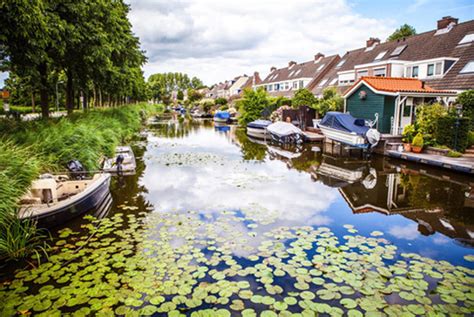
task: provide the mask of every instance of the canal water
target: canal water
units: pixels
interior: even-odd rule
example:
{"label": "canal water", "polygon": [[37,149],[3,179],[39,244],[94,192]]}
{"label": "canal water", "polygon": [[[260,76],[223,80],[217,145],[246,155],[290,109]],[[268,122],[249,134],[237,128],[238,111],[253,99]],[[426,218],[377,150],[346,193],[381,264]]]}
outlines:
{"label": "canal water", "polygon": [[335,145],[306,144],[296,147],[284,147],[247,137],[245,131],[233,126],[215,126],[210,120],[187,123],[157,119],[134,146],[138,167],[136,174],[112,181],[113,205],[107,217],[101,220],[88,217],[74,221],[53,234],[56,242],[49,259],[37,268],[10,270],[0,291],[0,301],[4,304],[1,316],[22,313],[43,314],[47,316],[65,314],[137,315],[250,316],[288,316],[293,313],[360,316],[367,314],[380,315],[473,314],[474,304],[474,188],[474,180],[467,176],[377,156],[368,160],[357,153]]}

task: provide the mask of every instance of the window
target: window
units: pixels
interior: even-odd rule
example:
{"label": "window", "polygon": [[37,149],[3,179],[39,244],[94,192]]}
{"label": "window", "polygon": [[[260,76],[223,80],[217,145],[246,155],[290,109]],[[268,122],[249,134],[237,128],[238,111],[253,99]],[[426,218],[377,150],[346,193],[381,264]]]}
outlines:
{"label": "window", "polygon": [[459,72],[462,73],[474,73],[474,60],[470,61],[463,67],[463,69]]}
{"label": "window", "polygon": [[345,61],[344,59],[340,61],[336,66],[336,68],[339,68],[345,63],[346,59]]}
{"label": "window", "polygon": [[442,62],[437,62],[435,65],[435,75],[441,75],[442,73]]}
{"label": "window", "polygon": [[274,90],[277,91],[279,90],[279,84],[274,84]]}
{"label": "window", "polygon": [[285,82],[285,90],[289,90],[289,82]]}
{"label": "window", "polygon": [[417,78],[418,76],[419,70],[419,66],[413,66],[412,71],[412,76],[410,77]]}
{"label": "window", "polygon": [[428,64],[427,71],[427,76],[433,76],[434,74],[434,64]]}
{"label": "window", "polygon": [[268,91],[272,91],[273,85],[268,85],[267,88]]}
{"label": "window", "polygon": [[325,79],[324,79],[320,82],[318,86],[321,87],[323,87],[325,85],[328,80],[327,78]]}
{"label": "window", "polygon": [[292,87],[293,89],[297,89],[298,87],[298,82],[296,81],[294,81]]}
{"label": "window", "polygon": [[358,71],[357,73],[357,77],[359,78],[364,76],[368,76],[368,71],[366,70],[361,70],[363,71]]}
{"label": "window", "polygon": [[473,34],[469,34],[464,36],[463,39],[459,42],[460,46],[461,44],[465,44],[470,43],[474,41],[474,32]]}
{"label": "window", "polygon": [[337,77],[333,79],[330,83],[330,85],[335,85],[338,79]]}
{"label": "window", "polygon": [[388,51],[384,51],[382,52],[381,52],[376,56],[374,60],[377,61],[377,60],[381,60],[387,52]]}
{"label": "window", "polygon": [[403,45],[396,47],[394,51],[389,55],[391,56],[396,56],[400,55],[403,50],[408,46],[406,45]]}
{"label": "window", "polygon": [[386,69],[384,68],[377,68],[379,69],[374,69],[374,76],[379,77],[385,77],[386,75]]}
{"label": "window", "polygon": [[299,82],[299,86],[300,90],[302,88],[304,88],[304,81],[300,80]]}
{"label": "window", "polygon": [[410,78],[411,76],[412,78],[412,67],[410,66],[409,65],[406,69],[406,77]]}
{"label": "window", "polygon": [[317,70],[318,71],[319,71],[326,65],[324,64],[323,64],[319,66]]}

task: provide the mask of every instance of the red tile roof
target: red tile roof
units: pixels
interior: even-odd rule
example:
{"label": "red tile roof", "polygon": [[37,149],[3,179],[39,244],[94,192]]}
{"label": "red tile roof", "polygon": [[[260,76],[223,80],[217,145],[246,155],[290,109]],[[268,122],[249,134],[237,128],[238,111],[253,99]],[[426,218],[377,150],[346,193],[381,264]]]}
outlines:
{"label": "red tile roof", "polygon": [[450,94],[448,93],[456,94],[456,92],[444,90],[437,90],[432,88],[419,79],[413,78],[384,77],[362,77],[350,88],[345,93],[349,92],[352,88],[356,86],[362,81],[369,86],[379,91],[392,92],[401,92],[424,93],[435,93]]}

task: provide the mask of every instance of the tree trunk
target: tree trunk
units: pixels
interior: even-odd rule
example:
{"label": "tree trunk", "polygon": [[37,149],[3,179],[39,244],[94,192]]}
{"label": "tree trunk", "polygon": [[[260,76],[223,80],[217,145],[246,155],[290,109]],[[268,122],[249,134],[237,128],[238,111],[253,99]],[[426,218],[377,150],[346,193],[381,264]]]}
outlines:
{"label": "tree trunk", "polygon": [[102,107],[103,107],[103,105],[101,89],[99,89],[99,106]]}
{"label": "tree trunk", "polygon": [[49,106],[48,102],[49,96],[48,92],[47,71],[47,64],[45,63],[40,63],[38,71],[39,71],[40,79],[40,101],[42,116],[43,120],[49,118]]}
{"label": "tree trunk", "polygon": [[88,98],[86,93],[82,92],[81,93],[83,100],[83,110],[86,111],[87,111],[88,106],[88,102],[87,98]]}
{"label": "tree trunk", "polygon": [[66,105],[67,113],[68,115],[72,115],[74,107],[74,93],[73,80],[73,76],[71,72],[67,70],[66,75],[67,75],[66,94]]}
{"label": "tree trunk", "polygon": [[93,102],[92,102],[94,106],[95,109],[97,106],[97,98],[95,86],[94,84],[93,89]]}
{"label": "tree trunk", "polygon": [[33,90],[31,93],[31,101],[32,111],[35,112],[35,94]]}

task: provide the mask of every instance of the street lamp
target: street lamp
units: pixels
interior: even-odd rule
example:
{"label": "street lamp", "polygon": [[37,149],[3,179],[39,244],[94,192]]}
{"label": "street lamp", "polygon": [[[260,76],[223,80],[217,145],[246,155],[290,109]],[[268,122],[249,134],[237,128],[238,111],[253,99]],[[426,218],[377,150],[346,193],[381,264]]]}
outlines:
{"label": "street lamp", "polygon": [[60,84],[61,82],[61,84],[65,82],[62,81],[57,81],[56,84],[56,109],[58,113],[59,111],[59,104],[58,89],[58,84]]}

